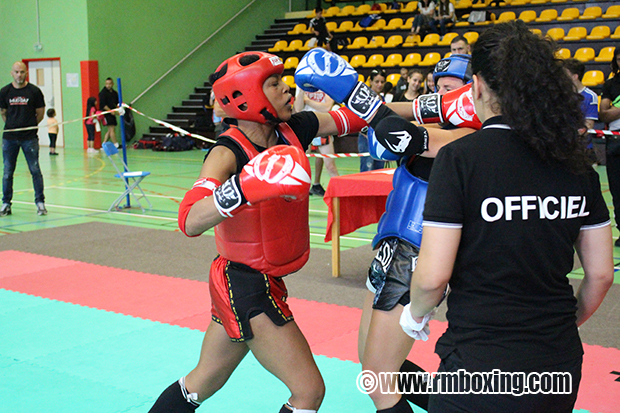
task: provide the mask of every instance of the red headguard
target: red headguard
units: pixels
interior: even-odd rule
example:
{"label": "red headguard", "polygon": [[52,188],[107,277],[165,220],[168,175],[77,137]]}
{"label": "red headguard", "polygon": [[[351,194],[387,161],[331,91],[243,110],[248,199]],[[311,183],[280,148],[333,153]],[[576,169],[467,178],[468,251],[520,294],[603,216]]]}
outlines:
{"label": "red headguard", "polygon": [[276,111],[263,92],[263,85],[266,79],[275,74],[281,74],[283,70],[283,64],[281,59],[274,55],[262,52],[245,52],[236,55],[224,61],[210,77],[214,92],[220,106],[228,116],[242,120],[247,120],[262,123],[279,123]]}

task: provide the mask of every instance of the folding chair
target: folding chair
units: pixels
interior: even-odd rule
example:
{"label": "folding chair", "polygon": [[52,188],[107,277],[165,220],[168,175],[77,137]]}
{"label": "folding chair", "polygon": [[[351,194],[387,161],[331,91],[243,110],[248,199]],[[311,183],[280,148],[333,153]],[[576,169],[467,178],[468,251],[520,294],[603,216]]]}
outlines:
{"label": "folding chair", "polygon": [[[102,146],[105,153],[108,158],[117,172],[114,176],[121,179],[125,185],[125,190],[112,204],[108,210],[109,212],[118,207],[125,197],[129,195],[132,195],[144,213],[145,209],[140,201],[143,198],[148,203],[149,209],[152,209],[152,205],[139,185],[142,180],[147,176],[150,175],[150,172],[142,171],[129,171],[129,170],[126,164],[119,154],[118,150],[112,142],[105,142]],[[138,189],[142,195],[136,196],[133,189]],[[119,169],[118,163],[123,165],[123,170]],[[113,157],[117,157],[117,162],[115,162]]]}

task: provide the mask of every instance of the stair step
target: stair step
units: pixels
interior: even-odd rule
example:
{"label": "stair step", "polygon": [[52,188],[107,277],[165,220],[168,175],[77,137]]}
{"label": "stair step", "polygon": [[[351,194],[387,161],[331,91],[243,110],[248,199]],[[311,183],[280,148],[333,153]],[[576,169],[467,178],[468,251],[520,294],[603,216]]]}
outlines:
{"label": "stair step", "polygon": [[167,119],[184,119],[191,120],[196,118],[196,113],[186,112],[178,112],[176,113],[171,113],[167,114]]}
{"label": "stair step", "polygon": [[173,106],[173,112],[177,113],[181,112],[188,113],[199,113],[204,111],[204,110],[203,106]]}
{"label": "stair step", "polygon": [[207,99],[207,101],[210,95],[210,91],[209,93],[196,93],[190,94],[189,98],[192,100],[199,100],[202,102],[206,101],[205,100],[206,97]]}

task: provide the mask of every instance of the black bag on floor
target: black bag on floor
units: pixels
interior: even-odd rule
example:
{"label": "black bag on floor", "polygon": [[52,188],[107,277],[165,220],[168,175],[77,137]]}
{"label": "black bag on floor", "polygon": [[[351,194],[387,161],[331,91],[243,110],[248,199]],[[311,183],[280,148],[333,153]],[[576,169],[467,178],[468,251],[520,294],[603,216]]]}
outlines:
{"label": "black bag on floor", "polygon": [[189,137],[181,135],[177,133],[169,133],[162,139],[161,144],[153,150],[166,151],[184,151],[193,149],[194,145],[193,140]]}

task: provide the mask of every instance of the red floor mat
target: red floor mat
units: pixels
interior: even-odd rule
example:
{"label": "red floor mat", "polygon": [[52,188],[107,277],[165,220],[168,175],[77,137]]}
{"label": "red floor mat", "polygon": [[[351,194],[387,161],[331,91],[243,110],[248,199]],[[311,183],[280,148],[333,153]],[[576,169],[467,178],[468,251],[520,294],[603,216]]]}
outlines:
{"label": "red floor mat", "polygon": [[[210,319],[210,301],[207,283],[113,268],[63,259],[16,251],[0,251],[0,288],[37,296],[85,306],[204,331]],[[290,298],[289,302],[297,322],[307,338],[315,354],[358,362],[357,353],[357,331],[361,314],[360,309]],[[576,409],[586,409],[592,412],[606,412],[615,411],[620,395],[620,375],[611,373],[620,370],[620,350],[584,344],[585,352],[582,383]],[[416,342],[409,357],[429,371],[435,371],[440,359],[433,353],[436,340],[447,327],[445,322],[431,321],[432,339],[426,342]]]}

